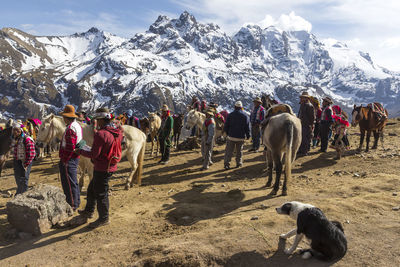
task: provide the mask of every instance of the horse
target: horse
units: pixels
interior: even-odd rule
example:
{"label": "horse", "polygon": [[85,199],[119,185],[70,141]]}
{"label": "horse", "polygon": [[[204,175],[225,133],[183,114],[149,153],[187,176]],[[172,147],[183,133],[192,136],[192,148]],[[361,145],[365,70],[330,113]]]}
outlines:
{"label": "horse", "polygon": [[[197,126],[197,129],[202,129],[206,118],[206,116],[204,113],[194,110],[190,110],[187,115],[186,120],[185,127],[188,131],[189,130],[195,126]],[[219,138],[219,137],[223,136],[224,126],[224,122],[222,121],[218,121],[219,125],[216,125],[216,130],[215,139]],[[221,117],[223,117],[222,114]]]}
{"label": "horse", "polygon": [[267,110],[271,107],[276,104],[278,104],[277,100],[271,99],[269,95],[262,95],[261,99],[262,101],[262,106]]}
{"label": "horse", "polygon": [[[123,125],[122,128],[126,143],[126,147],[122,152],[122,157],[126,156],[131,166],[131,172],[126,181],[125,188],[127,190],[131,187],[133,187],[133,178],[135,178],[135,182],[139,185],[141,184],[141,180],[144,157],[146,141],[146,137],[145,134],[135,127],[127,125]],[[44,143],[47,143],[55,137],[59,138],[61,140],[66,127],[62,117],[52,114],[44,118],[38,134],[37,140]],[[84,184],[84,176],[87,171],[90,181],[93,176],[93,165],[89,158],[81,157],[79,164],[82,174],[79,180],[79,185],[81,189]],[[90,147],[93,143],[94,133],[94,128],[90,125],[81,123],[83,138]]]}
{"label": "horse", "polygon": [[173,117],[174,121],[173,126],[173,139],[174,147],[177,148],[178,146],[179,141],[182,127],[183,127],[183,123],[184,115],[182,114],[174,114]]}
{"label": "horse", "polygon": [[358,151],[361,151],[365,136],[365,132],[367,132],[366,143],[366,152],[370,151],[369,150],[369,144],[371,133],[372,131],[374,135],[374,144],[371,149],[375,149],[377,148],[379,136],[380,136],[382,141],[383,146],[383,130],[386,125],[388,118],[388,112],[385,108],[383,111],[385,115],[379,121],[376,117],[371,106],[363,107],[362,105],[358,106],[354,105],[352,113],[352,126],[354,127],[359,123],[360,133],[361,133],[359,146]]}
{"label": "horse", "polygon": [[[280,113],[267,118],[268,122],[263,134],[263,143],[267,150],[266,153],[266,158],[268,169],[268,179],[266,187],[270,187],[272,182],[273,168],[275,163],[276,174],[276,178],[271,195],[276,195],[279,189],[280,178],[283,164],[283,157],[285,160],[285,177],[282,190],[282,195],[287,195],[287,184],[291,177],[291,167],[301,143],[301,121],[295,116],[291,110],[289,105],[290,112]],[[266,111],[268,114],[274,113]]]}
{"label": "horse", "polygon": [[0,131],[0,176],[1,178],[1,173],[6,161],[8,154],[11,149],[12,143],[12,129],[11,124],[12,126],[12,120],[10,119],[5,126],[6,127],[4,130]]}
{"label": "horse", "polygon": [[152,145],[151,150],[151,156],[153,155],[154,151],[154,140],[156,139],[157,150],[156,151],[156,157],[157,157],[159,149],[159,144],[158,135],[161,125],[161,120],[160,116],[155,113],[149,112],[149,118],[148,116],[149,124],[149,133]]}

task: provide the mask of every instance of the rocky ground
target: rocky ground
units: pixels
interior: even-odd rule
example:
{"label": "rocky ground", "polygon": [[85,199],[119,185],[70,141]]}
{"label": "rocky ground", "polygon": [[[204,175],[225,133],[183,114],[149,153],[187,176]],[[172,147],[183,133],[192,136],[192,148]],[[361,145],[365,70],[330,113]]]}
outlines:
{"label": "rocky ground", "polygon": [[[24,236],[9,238],[7,234],[11,228],[7,221],[5,205],[10,199],[8,195],[16,191],[12,168],[8,167],[0,179],[0,266],[207,266],[400,266],[400,260],[400,172],[400,136],[400,121],[392,120],[385,133],[385,149],[380,146],[376,151],[356,153],[355,149],[358,144],[357,129],[352,129],[350,137],[352,148],[340,161],[333,160],[335,153],[331,151],[320,155],[315,148],[310,155],[297,160],[293,169],[293,179],[289,182],[289,196],[269,196],[270,188],[262,187],[266,184],[265,164],[261,153],[244,153],[244,167],[227,171],[223,170],[223,156],[224,146],[217,146],[214,158],[215,164],[207,171],[200,171],[201,163],[199,150],[174,152],[169,166],[156,165],[157,160],[146,155],[143,184],[128,191],[123,190],[124,180],[128,172],[128,162],[123,162],[111,182],[111,225],[90,231],[85,225],[74,228],[53,230],[39,237]],[[328,218],[337,220],[343,223],[348,242],[348,251],[345,257],[337,263],[326,264],[315,260],[304,261],[297,255],[289,257],[283,253],[283,247],[291,245],[292,239],[285,242],[279,239],[279,235],[293,229],[296,223],[288,217],[276,214],[274,208],[291,199],[316,205],[324,211]],[[53,161],[49,158],[34,164],[30,181],[31,185],[45,183],[60,186],[57,165],[57,155],[53,153]],[[300,247],[308,246],[304,240]],[[85,205],[85,193],[81,200]]]}

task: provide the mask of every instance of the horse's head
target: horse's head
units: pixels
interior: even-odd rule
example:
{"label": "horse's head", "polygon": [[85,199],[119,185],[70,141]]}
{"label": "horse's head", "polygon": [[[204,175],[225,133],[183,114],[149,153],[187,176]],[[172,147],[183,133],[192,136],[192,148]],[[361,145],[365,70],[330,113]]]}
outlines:
{"label": "horse's head", "polygon": [[361,109],[362,109],[362,105],[361,105],[357,107],[354,103],[354,105],[352,113],[352,123],[351,123],[353,127],[357,125],[362,118],[363,116]]}
{"label": "horse's head", "polygon": [[185,128],[188,130],[190,130],[194,126],[196,125],[197,117],[197,111],[193,110],[191,110],[187,115],[185,124]]}
{"label": "horse's head", "polygon": [[54,133],[52,133],[52,131],[54,132],[53,126],[53,121],[56,115],[52,114],[43,119],[42,124],[40,125],[38,133],[36,139],[38,144],[39,143],[49,143],[54,136]]}

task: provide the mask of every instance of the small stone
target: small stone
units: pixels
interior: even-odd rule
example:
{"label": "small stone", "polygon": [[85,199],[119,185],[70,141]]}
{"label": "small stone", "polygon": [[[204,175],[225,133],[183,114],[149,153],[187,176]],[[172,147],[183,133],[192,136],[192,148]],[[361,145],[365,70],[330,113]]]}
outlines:
{"label": "small stone", "polygon": [[341,170],[337,170],[333,172],[333,175],[341,176],[342,175],[342,171]]}
{"label": "small stone", "polygon": [[226,187],[226,185],[224,184],[222,184],[221,187]]}
{"label": "small stone", "polygon": [[346,219],[345,222],[346,224],[350,224],[350,221]]}
{"label": "small stone", "polygon": [[397,136],[397,134],[395,133],[388,133],[389,136]]}
{"label": "small stone", "polygon": [[175,192],[173,191],[175,190],[171,189],[167,192],[170,193]]}
{"label": "small stone", "polygon": [[143,193],[141,192],[137,193],[140,195]]}
{"label": "small stone", "polygon": [[258,216],[255,216],[251,217],[251,220],[258,220],[260,218]]}
{"label": "small stone", "polygon": [[266,209],[270,207],[264,204],[261,204],[260,207],[262,209]]}
{"label": "small stone", "polygon": [[366,172],[363,172],[359,175],[364,178],[368,175],[367,174]]}
{"label": "small stone", "polygon": [[297,177],[300,178],[308,179],[308,176],[306,175],[301,175]]}
{"label": "small stone", "polygon": [[393,196],[397,196],[399,194],[397,192],[393,192],[392,195]]}
{"label": "small stone", "polygon": [[360,177],[360,174],[356,173],[355,174],[354,172],[353,177]]}
{"label": "small stone", "polygon": [[399,211],[400,210],[400,206],[395,206],[397,207],[393,207],[392,210],[395,211]]}
{"label": "small stone", "polygon": [[13,193],[11,191],[7,191],[8,196],[11,197],[13,196]]}

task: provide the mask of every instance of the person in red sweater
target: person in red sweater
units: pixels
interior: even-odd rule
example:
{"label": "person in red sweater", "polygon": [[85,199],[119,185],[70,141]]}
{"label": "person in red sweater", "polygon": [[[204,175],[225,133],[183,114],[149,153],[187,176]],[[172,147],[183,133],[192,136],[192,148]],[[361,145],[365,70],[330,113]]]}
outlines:
{"label": "person in red sweater", "polygon": [[109,214],[108,183],[113,174],[117,169],[117,164],[112,164],[110,159],[108,158],[114,142],[121,144],[123,136],[122,128],[113,126],[111,119],[112,117],[109,110],[105,108],[97,109],[95,117],[97,124],[98,129],[94,136],[93,144],[91,150],[82,149],[76,151],[83,156],[90,158],[93,162],[94,166],[93,178],[90,183],[87,190],[87,203],[85,209],[77,211],[86,218],[92,218],[96,204],[97,202],[97,210],[99,214],[99,219],[89,225],[90,229],[109,224]]}
{"label": "person in red sweater", "polygon": [[31,168],[33,160],[36,155],[35,148],[35,144],[32,138],[25,134],[22,129],[24,126],[18,123],[14,123],[12,133],[14,140],[14,148],[13,152],[14,156],[14,174],[17,186],[17,190],[15,195],[23,193],[28,190],[28,182]]}
{"label": "person in red sweater", "polygon": [[75,113],[75,108],[71,105],[66,105],[63,112],[61,114],[63,118],[66,125],[66,129],[62,138],[60,146],[59,155],[60,160],[59,165],[60,174],[62,186],[66,199],[67,203],[74,209],[72,210],[77,210],[80,204],[80,190],[77,179],[77,170],[79,162],[79,155],[73,152],[77,145],[82,139],[82,129],[80,125],[75,119],[79,117]]}

